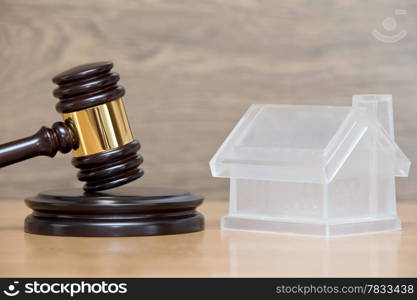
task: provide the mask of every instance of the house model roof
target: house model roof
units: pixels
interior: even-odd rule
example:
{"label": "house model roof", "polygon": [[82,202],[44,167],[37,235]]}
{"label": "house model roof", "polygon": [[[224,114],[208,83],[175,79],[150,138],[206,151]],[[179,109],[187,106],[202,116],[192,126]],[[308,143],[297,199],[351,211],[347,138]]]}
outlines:
{"label": "house model roof", "polygon": [[260,180],[273,180],[291,182],[324,183],[330,183],[362,138],[374,137],[372,146],[385,151],[388,159],[395,159],[396,176],[408,176],[410,162],[395,142],[393,135],[386,130],[378,121],[375,115],[365,107],[280,105],[252,105],[244,115],[211,160],[210,165],[213,176]]}

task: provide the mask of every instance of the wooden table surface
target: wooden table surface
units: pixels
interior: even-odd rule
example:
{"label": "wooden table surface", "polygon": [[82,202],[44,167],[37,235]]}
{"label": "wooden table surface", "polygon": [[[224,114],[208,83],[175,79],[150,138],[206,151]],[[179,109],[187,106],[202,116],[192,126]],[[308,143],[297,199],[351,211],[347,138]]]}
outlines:
{"label": "wooden table surface", "polygon": [[403,231],[335,238],[332,239],[230,231],[220,231],[219,226],[220,217],[227,213],[227,202],[208,201],[199,209],[206,215],[206,231],[180,235],[149,237],[105,238],[86,238],[39,236],[24,233],[22,225],[25,215],[29,213],[23,202],[0,200],[0,277],[231,277],[297,277],[301,276],[382,277],[417,277],[417,204],[403,202],[399,206],[399,213],[403,222]]}

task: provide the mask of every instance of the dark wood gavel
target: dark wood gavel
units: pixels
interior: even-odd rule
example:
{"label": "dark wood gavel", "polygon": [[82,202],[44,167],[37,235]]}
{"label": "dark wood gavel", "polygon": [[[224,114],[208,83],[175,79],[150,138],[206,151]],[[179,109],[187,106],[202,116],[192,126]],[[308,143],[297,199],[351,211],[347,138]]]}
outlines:
{"label": "dark wood gavel", "polygon": [[52,128],[42,127],[35,135],[0,145],[0,168],[37,156],[47,156],[54,157],[58,151],[65,153],[73,150],[72,164],[79,169],[78,180],[87,182],[84,186],[84,191],[97,191],[109,189],[128,183],[142,176],[144,171],[138,167],[143,161],[143,157],[136,152],[140,149],[140,143],[134,139],[129,125],[122,98],[125,93],[124,88],[117,84],[120,78],[118,73],[112,72],[113,62],[96,62],[75,67],[57,75],[52,79],[58,86],[53,93],[59,100],[56,106],[56,110],[63,114],[63,121],[54,123]]}

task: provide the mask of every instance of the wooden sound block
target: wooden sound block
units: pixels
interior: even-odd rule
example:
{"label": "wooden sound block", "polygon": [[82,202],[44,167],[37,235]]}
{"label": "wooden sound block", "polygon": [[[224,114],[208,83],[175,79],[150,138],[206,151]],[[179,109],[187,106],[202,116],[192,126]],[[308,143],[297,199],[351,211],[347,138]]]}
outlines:
{"label": "wooden sound block", "polygon": [[26,233],[62,236],[87,236],[106,237],[129,236],[147,236],[186,233],[204,230],[204,216],[195,210],[202,203],[203,198],[181,190],[161,188],[141,188],[123,187],[104,192],[85,192],[79,189],[63,189],[47,191],[39,194],[35,197],[25,199],[26,205],[34,211],[25,218],[25,229]]}

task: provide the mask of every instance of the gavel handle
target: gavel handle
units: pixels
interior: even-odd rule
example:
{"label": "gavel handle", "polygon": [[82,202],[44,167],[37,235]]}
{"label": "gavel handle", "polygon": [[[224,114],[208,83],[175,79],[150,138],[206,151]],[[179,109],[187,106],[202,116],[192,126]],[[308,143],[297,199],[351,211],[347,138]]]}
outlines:
{"label": "gavel handle", "polygon": [[63,122],[57,122],[53,124],[52,128],[42,127],[34,135],[14,141],[0,145],[0,168],[28,159],[38,156],[47,156],[54,157],[58,151],[66,153],[78,147],[78,140],[72,128]]}

